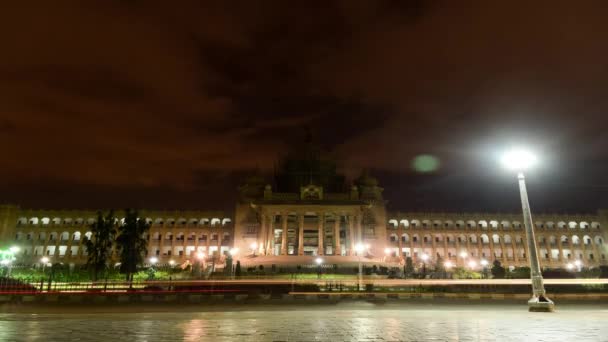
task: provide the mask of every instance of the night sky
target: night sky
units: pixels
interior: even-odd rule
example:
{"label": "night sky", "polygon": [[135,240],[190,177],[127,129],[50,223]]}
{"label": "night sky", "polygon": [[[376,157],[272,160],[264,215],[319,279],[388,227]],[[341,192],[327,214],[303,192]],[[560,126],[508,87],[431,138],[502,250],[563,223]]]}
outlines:
{"label": "night sky", "polygon": [[[537,212],[589,212],[608,207],[608,57],[608,4],[604,1],[239,1],[100,1],[60,1],[16,2],[4,5],[0,17],[0,202],[36,208],[75,208],[232,209],[240,180],[255,168],[271,173],[278,157],[304,138],[308,127],[315,141],[337,156],[344,173],[352,180],[362,168],[371,169],[385,190],[390,209],[448,211],[517,211],[520,205],[514,175],[500,169],[496,154],[513,144],[529,146],[540,154],[543,165],[528,175],[532,209]],[[441,162],[439,170],[425,174],[412,170],[412,159],[421,154],[435,155]]]}

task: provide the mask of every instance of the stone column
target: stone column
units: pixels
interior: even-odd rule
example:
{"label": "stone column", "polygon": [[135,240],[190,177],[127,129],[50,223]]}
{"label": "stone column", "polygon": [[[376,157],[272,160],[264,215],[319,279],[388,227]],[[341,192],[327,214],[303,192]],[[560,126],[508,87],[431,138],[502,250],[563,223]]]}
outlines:
{"label": "stone column", "polygon": [[436,234],[430,234],[431,236],[432,242],[431,240],[432,250],[432,255],[430,256],[432,260],[436,260],[437,256],[436,246],[436,242],[435,240],[437,236]]}
{"label": "stone column", "polygon": [[317,254],[320,255],[324,255],[324,232],[324,225],[325,215],[322,211],[321,213],[318,213],[318,250]]}
{"label": "stone column", "polygon": [[[463,259],[460,257],[461,251],[462,253],[461,247],[461,243],[459,240],[459,235],[457,234],[453,237],[455,238],[456,254],[456,263],[457,265],[460,260],[463,260],[462,263],[463,268],[465,265],[465,259]],[[468,250],[467,253],[468,255]]]}
{"label": "stone column", "polygon": [[360,213],[356,216],[357,232],[357,239],[358,243],[363,243],[362,224],[362,213]]}
{"label": "stone column", "polygon": [[478,255],[481,259],[483,252],[483,247],[481,237],[481,235],[476,235],[477,245],[478,253]]}
{"label": "stone column", "polygon": [[282,213],[282,234],[281,251],[281,255],[287,255],[288,250],[287,249],[287,242],[288,214],[286,213]]}
{"label": "stone column", "polygon": [[414,234],[412,230],[411,229],[408,235],[409,237],[409,245],[410,249],[409,253],[409,257],[411,257],[413,262],[415,262],[414,255],[414,251],[413,236]]}
{"label": "stone column", "polygon": [[506,263],[507,259],[507,254],[504,243],[504,234],[500,234],[502,235],[499,235],[500,239],[501,252],[502,254],[501,258],[502,266],[504,267]]}
{"label": "stone column", "polygon": [[304,227],[304,214],[302,213],[298,213],[298,255],[304,255]]}
{"label": "stone column", "polygon": [[269,215],[268,218],[267,234],[266,237],[267,237],[266,242],[266,255],[273,255],[274,253],[274,231],[275,215]]}
{"label": "stone column", "polygon": [[448,255],[448,247],[447,238],[447,234],[442,234],[444,254],[444,258],[445,260],[449,260],[451,261]]}
{"label": "stone column", "polygon": [[355,246],[356,242],[354,228],[354,216],[352,215],[348,215],[349,233],[350,246],[349,251],[349,255],[354,256],[355,254]]}
{"label": "stone column", "polygon": [[518,264],[519,260],[517,246],[516,248],[515,236],[513,236],[511,241],[511,245],[513,252],[514,263],[517,264]]}
{"label": "stone column", "polygon": [[403,243],[402,238],[403,232],[403,228],[399,222],[398,224],[397,234],[398,236],[398,251],[397,255],[401,260],[403,257],[402,253],[403,247]]}
{"label": "stone column", "polygon": [[340,215],[335,214],[334,235],[334,240],[333,245],[334,251],[334,255],[341,255],[340,234]]}
{"label": "stone column", "polygon": [[258,243],[259,255],[265,255],[265,251],[266,241],[265,236],[266,238],[266,217],[263,213],[261,216],[260,230],[259,239]]}
{"label": "stone column", "polygon": [[590,235],[589,237],[591,240],[591,244],[593,252],[594,259],[593,260],[594,263],[598,264],[601,262],[601,258],[600,253],[595,242],[595,241],[594,237]]}

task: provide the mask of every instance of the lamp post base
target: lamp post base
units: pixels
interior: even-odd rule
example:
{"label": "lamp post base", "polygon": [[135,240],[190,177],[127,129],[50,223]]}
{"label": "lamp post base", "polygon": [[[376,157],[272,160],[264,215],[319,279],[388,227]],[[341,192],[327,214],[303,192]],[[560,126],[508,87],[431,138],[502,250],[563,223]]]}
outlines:
{"label": "lamp post base", "polygon": [[553,312],[555,307],[555,306],[554,302],[547,298],[543,296],[539,297],[533,296],[528,302],[529,312]]}

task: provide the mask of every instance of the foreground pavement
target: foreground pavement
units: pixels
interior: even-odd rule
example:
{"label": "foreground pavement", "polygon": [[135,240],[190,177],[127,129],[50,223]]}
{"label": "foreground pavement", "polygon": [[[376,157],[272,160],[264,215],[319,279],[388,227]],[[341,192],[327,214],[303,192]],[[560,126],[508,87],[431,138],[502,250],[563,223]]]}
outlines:
{"label": "foreground pavement", "polygon": [[85,308],[80,312],[61,313],[58,307],[55,313],[34,314],[30,313],[0,314],[0,339],[8,341],[99,341],[103,340],[122,341],[312,341],[542,341],[608,341],[608,305],[560,304],[556,313],[528,313],[526,304],[496,304],[474,305],[452,304],[389,304],[379,305],[358,302],[349,304],[305,306],[253,306],[237,307],[231,306],[207,308],[203,307],[197,312],[189,311],[185,312],[178,306],[161,308],[162,312],[156,312],[143,308],[133,308],[127,312],[88,313]]}

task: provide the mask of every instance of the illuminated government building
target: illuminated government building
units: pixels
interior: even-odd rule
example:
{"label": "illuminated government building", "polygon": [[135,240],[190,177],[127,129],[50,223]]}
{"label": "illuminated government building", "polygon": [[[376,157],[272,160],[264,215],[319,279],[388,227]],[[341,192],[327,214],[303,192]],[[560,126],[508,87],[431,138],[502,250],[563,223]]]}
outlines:
{"label": "illuminated government building", "polygon": [[[360,258],[367,262],[403,264],[405,257],[410,257],[418,264],[424,254],[431,264],[440,257],[462,267],[470,260],[501,261],[504,266],[527,266],[528,250],[521,214],[463,213],[387,212],[383,191],[377,179],[364,172],[350,184],[338,173],[335,161],[308,141],[291,151],[276,164],[274,176],[265,178],[260,175],[252,175],[240,187],[234,213],[211,211],[156,211],[140,210],[140,216],[152,223],[147,240],[149,257],[157,256],[161,263],[175,262],[180,263],[193,259],[199,252],[219,258],[234,247],[243,263],[310,263],[312,256],[322,255],[330,263],[351,262]],[[97,210],[44,210],[26,209],[11,205],[2,205],[0,209],[0,246],[16,245],[22,248],[18,259],[23,263],[36,263],[45,255],[55,262],[79,264],[86,261],[85,239],[91,236],[89,227],[97,216]],[[540,261],[543,267],[562,267],[579,259],[586,266],[606,265],[606,228],[608,224],[608,211],[599,210],[596,215],[533,215]],[[358,256],[354,247],[359,244],[366,247]]]}

